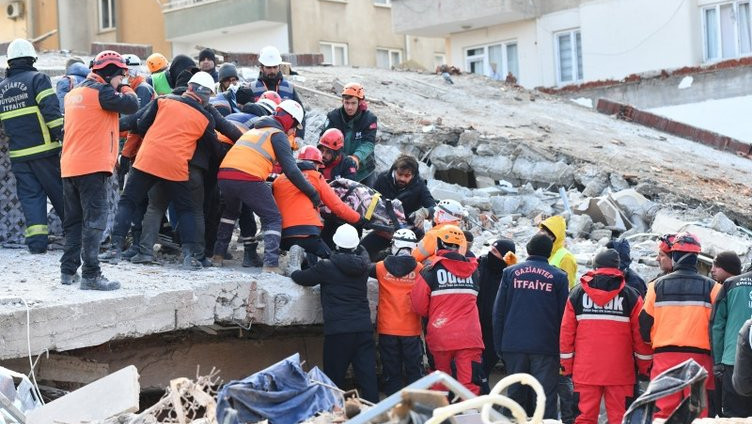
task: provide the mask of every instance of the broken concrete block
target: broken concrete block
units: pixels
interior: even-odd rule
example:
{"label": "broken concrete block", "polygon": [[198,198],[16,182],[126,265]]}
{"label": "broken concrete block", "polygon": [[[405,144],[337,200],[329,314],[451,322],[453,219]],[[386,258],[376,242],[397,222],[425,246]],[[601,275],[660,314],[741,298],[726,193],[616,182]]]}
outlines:
{"label": "broken concrete block", "polygon": [[497,156],[493,157],[489,156],[482,156],[474,155],[471,159],[470,165],[476,176],[484,176],[492,178],[494,180],[500,180],[508,178],[512,175],[512,161],[505,156]]}
{"label": "broken concrete block", "polygon": [[27,423],[34,424],[73,423],[101,421],[120,414],[138,411],[140,388],[138,371],[135,366],[131,365],[98,380],[32,411],[27,414]]}
{"label": "broken concrete block", "polygon": [[482,211],[489,211],[492,209],[492,205],[490,197],[484,196],[469,196],[464,199],[463,205],[470,207],[476,208]]}
{"label": "broken concrete block", "polygon": [[734,251],[739,255],[743,263],[749,260],[752,255],[752,242],[745,238],[739,238],[711,229],[688,223],[676,218],[666,211],[659,211],[656,215],[651,228],[651,232],[659,234],[675,233],[683,231],[689,232],[694,234],[699,238],[703,252],[713,256],[723,251]]}
{"label": "broken concrete block", "polygon": [[587,165],[578,167],[577,171],[574,177],[575,181],[582,186],[585,186],[593,180],[597,180],[605,182],[608,178],[608,176],[600,167],[593,165]]}
{"label": "broken concrete block", "polygon": [[628,182],[619,174],[615,173],[611,173],[609,177],[610,184],[613,190],[618,192],[619,191],[628,189],[630,186]]}
{"label": "broken concrete block", "polygon": [[592,218],[593,222],[599,222],[604,224],[609,228],[621,232],[625,231],[631,228],[631,224],[624,214],[615,203],[606,197],[600,197],[598,198],[590,198],[576,206],[573,210],[575,214],[582,215],[588,215]]}
{"label": "broken concrete block", "polygon": [[499,196],[505,194],[505,191],[498,187],[494,185],[494,186],[475,189],[473,191],[474,195],[485,197]]}
{"label": "broken concrete block", "polygon": [[735,223],[724,214],[722,212],[718,212],[713,218],[710,224],[710,228],[720,232],[732,235],[736,233],[737,227]]}
{"label": "broken concrete block", "polygon": [[609,194],[610,198],[629,216],[637,215],[641,217],[644,222],[648,223],[652,221],[659,207],[656,203],[651,201],[634,189],[628,189]]}
{"label": "broken concrete block", "polygon": [[446,170],[455,169],[469,171],[471,168],[470,164],[474,155],[470,148],[463,146],[454,147],[444,144],[442,144],[435,147],[431,153],[430,156],[431,163],[435,166],[437,170]]}
{"label": "broken concrete block", "polygon": [[524,157],[518,157],[514,162],[512,169],[514,175],[519,179],[543,183],[567,186],[573,183],[574,179],[574,172],[572,166],[562,161],[552,162],[541,160],[535,160]]}
{"label": "broken concrete block", "polygon": [[458,145],[463,146],[470,148],[474,148],[478,144],[480,137],[478,130],[465,130],[459,135]]}
{"label": "broken concrete block", "polygon": [[456,184],[451,184],[438,180],[429,180],[427,185],[432,195],[436,200],[451,199],[456,200],[459,202],[463,202],[465,198],[472,195],[472,190]]}
{"label": "broken concrete block", "polygon": [[569,219],[567,224],[567,228],[566,232],[575,238],[579,238],[585,235],[590,233],[593,223],[592,218],[588,215],[581,215],[573,214]]}
{"label": "broken concrete block", "polygon": [[501,152],[500,144],[496,143],[495,144],[483,142],[477,146],[475,151],[477,156],[500,156]]}
{"label": "broken concrete block", "polygon": [[512,215],[510,214],[519,213],[522,205],[522,199],[518,196],[499,196],[491,198],[492,209],[495,214],[499,216]]}
{"label": "broken concrete block", "polygon": [[490,177],[486,176],[475,175],[476,188],[486,188],[495,187],[496,183],[494,179]]}
{"label": "broken concrete block", "polygon": [[608,185],[604,180],[593,179],[586,185],[583,191],[583,195],[587,197],[597,197],[601,196]]}
{"label": "broken concrete block", "polygon": [[397,146],[378,143],[374,147],[374,156],[376,160],[376,172],[379,173],[390,169],[395,160],[402,154],[401,150]]}

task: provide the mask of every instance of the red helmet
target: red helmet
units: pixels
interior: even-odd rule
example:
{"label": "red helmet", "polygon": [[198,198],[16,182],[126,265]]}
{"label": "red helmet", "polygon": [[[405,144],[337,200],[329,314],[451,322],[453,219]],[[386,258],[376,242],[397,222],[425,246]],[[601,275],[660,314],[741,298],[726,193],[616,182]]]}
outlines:
{"label": "red helmet", "polygon": [[339,129],[335,128],[330,128],[323,133],[319,141],[318,145],[323,146],[335,151],[338,151],[343,148],[344,144],[344,135]]}
{"label": "red helmet", "polygon": [[259,100],[264,99],[268,99],[273,101],[278,105],[282,102],[282,98],[281,97],[278,93],[274,91],[269,90],[267,91],[266,91],[260,95]]}
{"label": "red helmet", "polygon": [[674,234],[664,234],[658,238],[659,244],[659,250],[665,253],[671,253],[671,247],[675,239],[676,235]]}
{"label": "red helmet", "polygon": [[314,162],[323,165],[323,160],[321,152],[315,147],[310,145],[306,145],[300,150],[298,154],[298,160],[306,160]]}
{"label": "red helmet", "polygon": [[365,94],[363,86],[358,83],[352,82],[345,85],[341,94],[343,96],[353,96],[361,100],[365,99]]}
{"label": "red helmet", "polygon": [[102,69],[111,64],[113,64],[122,69],[129,70],[126,62],[120,54],[114,51],[110,50],[105,50],[96,55],[93,61],[92,70],[98,70]]}
{"label": "red helmet", "polygon": [[701,245],[699,239],[693,234],[686,232],[676,234],[676,235],[671,245],[671,252],[699,253],[701,252]]}

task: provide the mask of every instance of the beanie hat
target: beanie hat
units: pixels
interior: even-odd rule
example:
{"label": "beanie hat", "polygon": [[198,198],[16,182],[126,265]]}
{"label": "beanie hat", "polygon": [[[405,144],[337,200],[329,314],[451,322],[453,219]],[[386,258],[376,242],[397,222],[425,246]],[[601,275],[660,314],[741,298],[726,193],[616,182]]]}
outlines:
{"label": "beanie hat", "polygon": [[553,245],[553,241],[549,237],[545,235],[540,233],[536,233],[527,244],[526,248],[529,255],[539,256],[546,257],[546,258],[550,256]]}
{"label": "beanie hat", "polygon": [[508,252],[516,253],[516,248],[513,240],[506,238],[500,238],[492,243],[492,247],[496,248],[497,251],[503,256]]}
{"label": "beanie hat", "polygon": [[218,73],[218,78],[220,82],[226,79],[234,77],[238,79],[238,75],[236,65],[232,63],[223,63],[220,67]]}
{"label": "beanie hat", "polygon": [[210,49],[207,48],[200,51],[198,58],[199,63],[205,59],[208,59],[216,63],[216,57],[214,52]]}
{"label": "beanie hat", "polygon": [[466,240],[468,243],[472,243],[474,240],[474,236],[471,231],[464,230],[463,232]]}
{"label": "beanie hat", "polygon": [[741,263],[740,259],[736,253],[732,251],[725,251],[720,253],[715,257],[714,262],[715,266],[724,270],[730,274],[735,276],[741,274]]}
{"label": "beanie hat", "polygon": [[595,256],[594,263],[594,268],[619,268],[620,262],[619,253],[615,249],[609,248],[599,253]]}

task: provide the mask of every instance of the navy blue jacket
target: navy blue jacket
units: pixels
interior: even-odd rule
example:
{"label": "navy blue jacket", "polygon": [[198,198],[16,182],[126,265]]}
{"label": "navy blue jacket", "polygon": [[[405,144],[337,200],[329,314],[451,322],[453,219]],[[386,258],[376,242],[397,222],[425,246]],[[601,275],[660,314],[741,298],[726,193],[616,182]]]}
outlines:
{"label": "navy blue jacket", "polygon": [[48,76],[37,71],[33,66],[25,65],[16,65],[10,67],[6,72],[6,78],[0,82],[0,120],[9,139],[9,154],[11,161],[18,162],[56,155],[60,154],[63,125],[63,119],[56,96]]}
{"label": "navy blue jacket", "polygon": [[393,165],[389,170],[381,173],[377,178],[373,188],[386,198],[393,200],[397,199],[401,201],[405,216],[408,216],[423,206],[432,212],[436,204],[435,200],[429,190],[424,179],[418,174],[414,175],[411,181],[404,188],[399,188],[395,183],[393,175],[395,169]]}
{"label": "navy blue jacket", "polygon": [[562,318],[568,297],[568,278],[565,272],[548,264],[548,258],[530,255],[526,261],[504,269],[493,309],[493,323],[494,343],[497,354],[504,352],[550,355],[559,355],[559,336]]}
{"label": "navy blue jacket", "polygon": [[61,113],[64,113],[64,98],[66,94],[76,86],[85,80],[90,71],[88,67],[82,63],[78,62],[74,62],[66,71],[66,75],[56,82],[56,93],[58,100]]}
{"label": "navy blue jacket", "polygon": [[631,248],[628,240],[624,239],[613,239],[607,245],[607,247],[615,249],[618,253],[620,258],[620,264],[619,268],[624,274],[627,285],[633,288],[644,298],[647,291],[647,286],[643,278],[638,275],[635,271],[630,268],[631,262]]}

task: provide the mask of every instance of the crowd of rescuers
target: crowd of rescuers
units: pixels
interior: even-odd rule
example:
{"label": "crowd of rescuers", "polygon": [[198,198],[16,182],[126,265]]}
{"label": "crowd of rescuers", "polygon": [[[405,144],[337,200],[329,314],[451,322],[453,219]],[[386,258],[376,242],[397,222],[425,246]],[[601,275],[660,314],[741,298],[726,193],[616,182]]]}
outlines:
{"label": "crowd of rescuers", "polygon": [[[182,266],[190,270],[222,265],[237,221],[244,250],[242,265],[280,274],[280,250],[288,250],[288,275],[300,286],[320,285],[324,319],[324,372],[341,388],[351,364],[362,398],[378,402],[380,390],[388,395],[423,376],[427,368],[449,372],[475,394],[487,392],[490,371],[531,373],[542,385],[546,395],[545,418],[559,418],[565,423],[596,423],[603,398],[609,422],[618,422],[640,389],[639,380],[647,380],[691,357],[708,370],[708,398],[702,416],[752,416],[752,352],[750,334],[752,272],[742,273],[740,258],[732,251],[716,255],[710,278],[697,272],[701,241],[690,232],[660,237],[656,255],[662,273],[647,284],[631,267],[629,241],[615,238],[593,259],[593,267],[578,279],[576,257],[566,249],[566,220],[559,215],[545,219],[525,247],[525,260],[518,262],[515,243],[504,236],[493,242],[488,253],[477,258],[470,249],[473,234],[467,230],[467,209],[455,199],[434,200],[420,174],[416,158],[402,154],[385,173],[375,173],[376,116],[369,110],[363,85],[349,82],[341,93],[342,105],[329,112],[317,146],[301,146],[306,114],[293,84],[280,73],[281,55],[275,47],[265,47],[259,54],[260,72],[255,80],[243,83],[234,64],[217,65],[213,51],[202,50],[198,62],[182,54],[169,61],[158,52],[146,58],[147,76],[138,57],[104,50],[88,65],[72,58],[54,90],[48,77],[33,67],[38,55],[29,41],[18,38],[8,45],[8,69],[0,85],[0,120],[10,141],[9,154],[26,223],[26,243],[31,254],[46,253],[48,239],[46,204],[48,197],[63,223],[65,240],[60,283],[86,290],[117,290],[121,285],[104,277],[99,262],[155,263],[153,248],[167,211],[180,238]],[[390,233],[369,230],[368,220],[341,200],[327,182],[344,177],[372,187],[386,199],[400,199],[410,225]],[[122,189],[109,245],[100,250],[108,215],[106,200],[112,175],[119,175]],[[375,344],[367,294],[367,279],[378,279],[379,295],[376,330],[382,373],[381,388],[377,380]],[[527,385],[510,387],[508,394],[532,415],[536,399]],[[667,417],[683,398],[681,394],[659,400],[657,417]],[[337,216],[324,223],[318,209],[324,204]],[[263,255],[258,254],[256,215],[260,220]]]}

